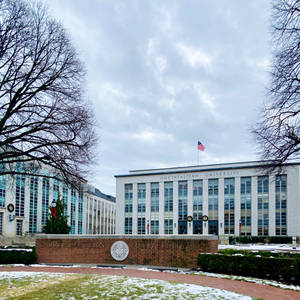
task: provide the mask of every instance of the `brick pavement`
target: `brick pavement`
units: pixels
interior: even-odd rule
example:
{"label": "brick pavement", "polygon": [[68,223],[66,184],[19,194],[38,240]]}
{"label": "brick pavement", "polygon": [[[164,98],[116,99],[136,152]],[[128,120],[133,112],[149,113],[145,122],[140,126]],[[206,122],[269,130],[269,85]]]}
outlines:
{"label": "brick pavement", "polygon": [[33,267],[27,266],[21,267],[15,266],[17,267],[8,266],[10,267],[0,267],[0,271],[19,271],[42,272],[76,273],[107,275],[115,275],[137,277],[149,279],[155,279],[186,283],[222,289],[258,298],[269,300],[300,300],[300,292],[296,291],[282,289],[277,287],[241,281],[205,276],[187,274],[139,270],[134,268],[126,269],[95,268],[87,267],[49,267],[45,266],[41,267]]}

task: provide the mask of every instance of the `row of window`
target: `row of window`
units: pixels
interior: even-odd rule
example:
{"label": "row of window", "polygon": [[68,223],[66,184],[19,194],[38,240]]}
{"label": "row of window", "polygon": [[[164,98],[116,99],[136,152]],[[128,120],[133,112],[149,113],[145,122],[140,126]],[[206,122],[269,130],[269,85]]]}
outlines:
{"label": "row of window", "polygon": [[87,206],[87,213],[86,218],[87,216],[86,230],[87,234],[115,234],[115,221],[116,211],[113,205],[109,205],[102,201],[94,199],[88,199]]}
{"label": "row of window", "polygon": [[[259,235],[268,235],[269,229],[269,176],[258,176],[257,183],[257,206],[258,216],[257,223]],[[251,225],[252,177],[241,177],[240,188],[240,235],[251,235]],[[276,205],[276,214],[275,218],[277,235],[286,235],[287,229],[286,217],[287,197],[287,175],[277,175],[275,179]],[[235,225],[235,178],[224,178],[224,234],[234,234]],[[208,229],[209,233],[213,233],[218,234],[219,179],[209,179],[208,182]],[[187,232],[187,211],[188,185],[187,181],[178,181],[178,232],[183,234]],[[164,182],[164,210],[165,228],[164,232],[167,234],[173,232],[173,226],[172,213],[174,208],[173,201],[173,182]],[[193,180],[193,217],[195,223],[197,221],[202,222],[203,211],[203,180]],[[145,223],[141,221],[145,215],[140,213],[145,213],[146,209],[146,183],[139,183],[137,187],[138,191],[137,199],[138,205],[138,218],[142,219],[138,222],[138,233],[146,231],[142,228]],[[151,223],[159,210],[159,183],[155,182],[150,184],[150,197]],[[133,198],[133,184],[125,184],[125,216],[128,220],[132,218]],[[125,225],[125,233],[131,230],[129,224],[133,223],[128,221]],[[192,231],[202,231],[197,223],[198,228]],[[172,222],[172,230],[170,225]]]}
{"label": "row of window", "polygon": [[[28,230],[31,234],[37,232],[37,225],[38,203],[39,193],[38,195],[39,176],[29,176],[29,225]],[[15,175],[15,217],[25,217],[25,190],[26,184],[25,175]],[[49,214],[50,196],[49,198],[50,190],[50,179],[46,177],[42,177],[41,210],[41,227],[45,224]],[[74,205],[71,209],[71,216],[72,214],[71,223],[72,233],[75,233],[75,204],[78,200],[78,228],[77,232],[78,234],[82,233],[82,219],[83,197],[83,190],[79,194],[77,198],[76,191],[72,188],[71,201]],[[6,183],[6,176],[0,176],[0,207],[5,207]],[[53,180],[53,199],[50,201],[57,201],[59,193],[59,181],[56,179]],[[63,186],[63,199],[67,205],[68,193],[68,187],[65,183]],[[65,208],[65,212],[67,215],[67,208]],[[19,168],[20,172],[22,169],[20,166]]]}

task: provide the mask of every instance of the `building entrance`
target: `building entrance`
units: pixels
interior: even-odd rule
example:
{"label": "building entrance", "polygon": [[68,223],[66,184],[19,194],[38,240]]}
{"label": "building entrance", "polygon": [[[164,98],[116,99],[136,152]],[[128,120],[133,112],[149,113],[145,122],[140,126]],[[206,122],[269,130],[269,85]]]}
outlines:
{"label": "building entrance", "polygon": [[203,222],[199,220],[197,221],[193,221],[193,234],[203,234]]}
{"label": "building entrance", "polygon": [[211,234],[218,235],[218,220],[209,220],[208,223],[208,233]]}
{"label": "building entrance", "polygon": [[187,234],[187,221],[179,221],[178,224],[178,234]]}

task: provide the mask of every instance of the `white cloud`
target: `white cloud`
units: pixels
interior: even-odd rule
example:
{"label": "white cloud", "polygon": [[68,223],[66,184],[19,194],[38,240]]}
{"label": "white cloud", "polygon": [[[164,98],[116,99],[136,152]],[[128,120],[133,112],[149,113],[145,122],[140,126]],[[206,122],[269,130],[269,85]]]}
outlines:
{"label": "white cloud", "polygon": [[188,46],[182,43],[176,43],[176,48],[181,56],[182,56],[183,60],[187,63],[193,68],[204,67],[207,71],[211,71],[212,65],[212,56],[207,54],[207,53],[200,48],[192,47],[193,46]]}
{"label": "white cloud", "polygon": [[155,144],[159,144],[159,142],[164,141],[173,141],[174,139],[172,135],[173,134],[166,133],[162,131],[159,131],[151,129],[147,129],[132,134],[131,137],[140,141],[141,142],[143,142]]}
{"label": "white cloud", "polygon": [[162,80],[160,76],[165,70],[167,67],[167,61],[166,57],[163,56],[158,53],[157,46],[155,42],[151,37],[148,42],[147,51],[147,65],[148,65],[150,69],[152,69],[155,74],[156,72],[156,75],[159,81],[161,81]]}

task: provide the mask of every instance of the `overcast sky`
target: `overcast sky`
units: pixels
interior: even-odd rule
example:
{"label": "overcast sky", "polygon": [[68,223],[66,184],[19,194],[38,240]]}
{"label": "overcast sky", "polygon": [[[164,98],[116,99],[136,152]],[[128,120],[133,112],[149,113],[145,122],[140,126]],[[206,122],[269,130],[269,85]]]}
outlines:
{"label": "overcast sky", "polygon": [[100,140],[97,150],[97,159],[88,181],[105,193],[115,195],[115,174],[127,174],[129,170],[138,169],[197,165],[197,141],[200,140],[206,148],[199,156],[199,164],[222,163],[254,160],[258,159],[255,143],[249,129],[255,122],[265,99],[271,59],[270,40],[270,0],[251,0],[247,1],[235,0],[135,0],[114,1],[102,0],[44,0],[48,5],[50,13],[55,19],[60,20],[68,31],[75,46],[87,69],[87,95],[92,103],[97,121]]}

